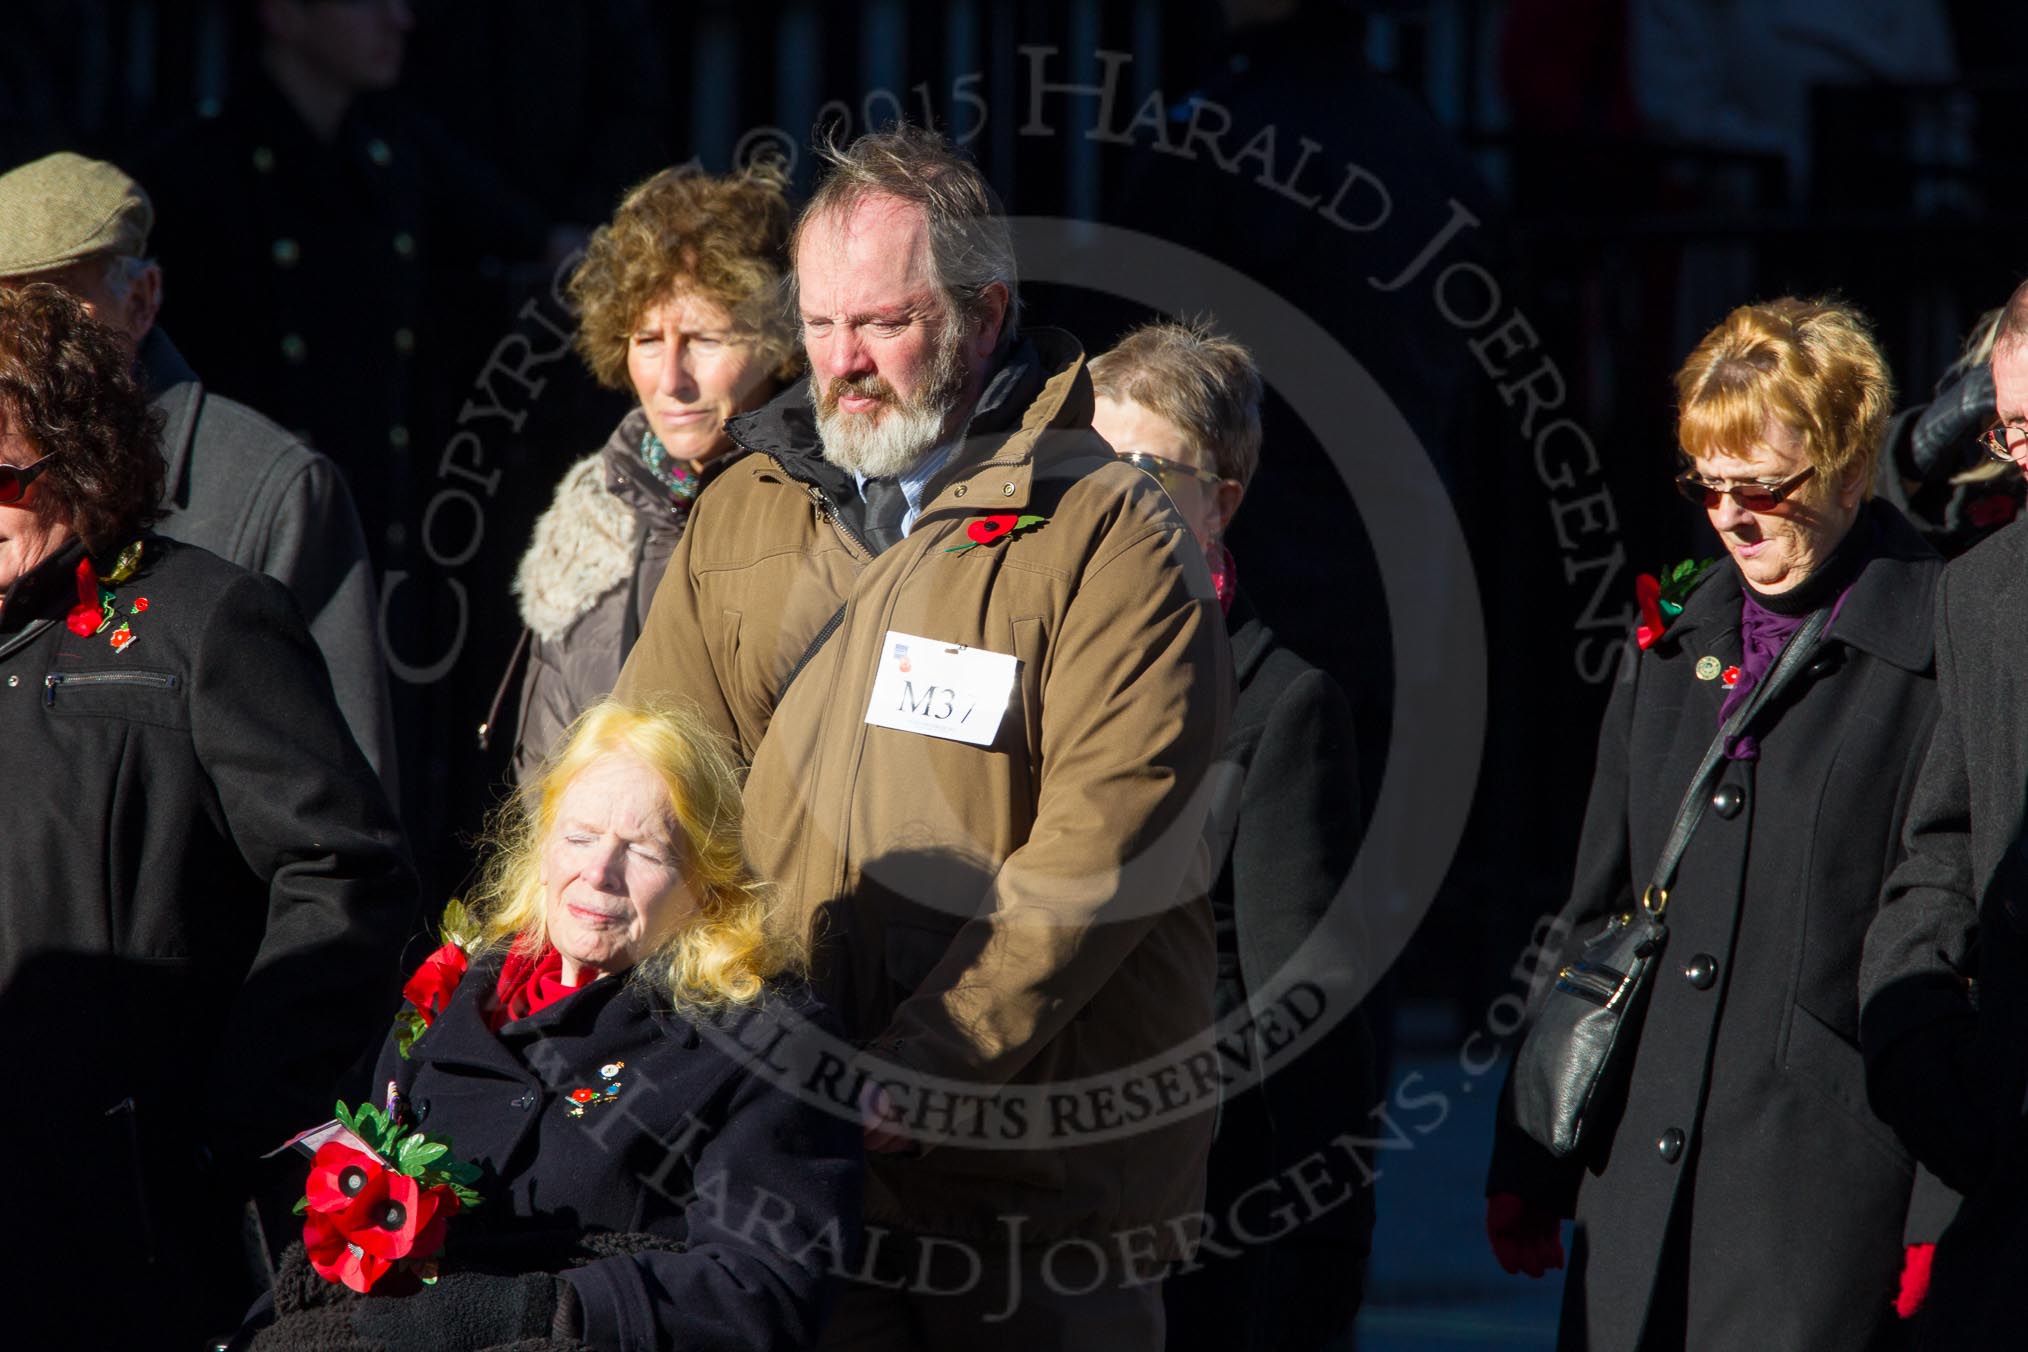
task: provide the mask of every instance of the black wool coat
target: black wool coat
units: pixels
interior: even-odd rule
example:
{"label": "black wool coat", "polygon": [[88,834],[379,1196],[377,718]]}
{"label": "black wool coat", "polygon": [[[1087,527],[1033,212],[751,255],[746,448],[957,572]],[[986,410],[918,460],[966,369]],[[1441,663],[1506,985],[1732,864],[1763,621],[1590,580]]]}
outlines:
{"label": "black wool coat", "polygon": [[[1759,760],[1723,762],[1710,806],[1683,856],[1666,912],[1670,936],[1653,988],[1619,1124],[1581,1161],[1554,1161],[1501,1116],[1489,1186],[1577,1216],[1559,1340],[1563,1349],[1748,1348],[1853,1352],[1897,1338],[1892,1309],[1915,1170],[1908,1152],[1868,1107],[1858,1031],[1860,950],[1886,877],[1901,853],[1900,830],[1937,710],[1931,639],[1932,599],[1943,564],[1894,508],[1872,503],[1853,528],[1874,533],[1873,546],[1814,659],[1756,719]],[[1697,766],[1718,728],[1723,682],[1697,675],[1741,658],[1739,573],[1729,559],[1714,566],[1659,642],[1623,666],[1606,714],[1569,907],[1570,948],[1638,901]]]}
{"label": "black wool coat", "polygon": [[[1170,1349],[1317,1346],[1342,1331],[1358,1307],[1375,1214],[1370,1159],[1352,1157],[1331,1143],[1342,1133],[1362,1134],[1379,1097],[1373,1043],[1359,1001],[1371,979],[1357,964],[1368,943],[1354,908],[1339,897],[1363,839],[1363,815],[1350,704],[1336,680],[1280,644],[1241,592],[1227,617],[1237,691],[1206,831],[1219,869],[1210,895],[1218,941],[1216,1013],[1242,1022],[1225,1043],[1227,1077],[1209,1161],[1205,1210],[1213,1217],[1210,1244],[1166,1283]],[[1247,1273],[1220,1259],[1228,1247],[1273,1263],[1274,1256],[1313,1252],[1337,1280],[1304,1300],[1263,1309]],[[1273,1203],[1286,1203],[1291,1223],[1276,1222],[1273,1241],[1234,1244],[1233,1222],[1243,1230]],[[1329,1024],[1315,1043],[1293,1057],[1276,1055],[1297,1017]],[[1279,980],[1290,986],[1292,1006],[1269,998]],[[1323,945],[1291,968],[1315,934]]]}
{"label": "black wool coat", "polygon": [[10,1340],[51,1321],[56,1344],[71,1346],[177,1346],[232,1323],[252,1292],[215,1290],[241,1260],[240,1203],[262,1153],[328,1113],[342,1073],[365,1054],[392,1007],[401,945],[413,925],[417,890],[395,818],[337,708],[322,659],[284,585],[190,546],[147,536],[139,575],[114,588],[115,620],[86,638],[67,628],[81,548],[75,544],[14,585],[0,614],[0,1060],[38,1069],[32,1107],[0,1116],[0,1155],[9,1161],[9,1205],[36,1224],[0,1227],[0,1268],[9,1290],[36,1293],[13,1317]]}
{"label": "black wool coat", "polygon": [[446,1009],[402,1057],[391,1035],[380,1059],[375,1083],[393,1086],[408,1117],[421,1129],[447,1135],[457,1156],[481,1165],[483,1204],[452,1219],[446,1258],[488,1252],[507,1254],[556,1231],[647,1234],[685,1242],[684,1252],[653,1250],[604,1259],[565,1272],[579,1296],[587,1343],[617,1352],[675,1347],[702,1352],[804,1347],[814,1343],[859,1246],[863,1158],[857,1117],[781,1086],[751,1055],[813,1028],[838,1034],[832,1015],[801,989],[771,988],[760,1005],[692,1021],[640,987],[611,978],[492,1032],[484,1015],[499,972],[498,959],[476,965],[460,983]]}
{"label": "black wool coat", "polygon": [[2021,840],[2028,797],[2028,638],[2020,620],[2028,598],[2028,522],[2016,522],[1947,568],[1939,598],[1935,640],[1942,712],[1908,817],[1905,857],[1893,873],[1866,945],[1863,1030],[1873,1101],[1925,1164],[1967,1197],[1937,1250],[1931,1294],[1917,1323],[1918,1345],[1954,1351],[2021,1346],[2020,1279],[2028,1267],[2028,1133],[2021,1110],[2028,1081],[2028,949],[2020,917],[2028,917],[2028,857]]}

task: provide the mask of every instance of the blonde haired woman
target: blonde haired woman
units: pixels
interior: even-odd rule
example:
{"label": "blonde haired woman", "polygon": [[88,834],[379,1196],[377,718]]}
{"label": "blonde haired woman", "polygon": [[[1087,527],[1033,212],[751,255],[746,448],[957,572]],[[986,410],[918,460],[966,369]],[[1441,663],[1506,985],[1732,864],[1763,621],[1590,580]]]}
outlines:
{"label": "blonde haired woman", "polygon": [[453,1218],[440,1282],[411,1296],[359,1298],[303,1278],[301,1250],[287,1257],[276,1297],[284,1315],[254,1347],[312,1346],[310,1334],[339,1325],[367,1343],[440,1352],[550,1337],[598,1348],[754,1349],[808,1346],[822,1329],[840,1260],[856,1243],[862,1165],[857,1120],[822,1110],[761,1073],[742,1048],[768,1048],[800,1027],[836,1028],[799,984],[802,947],[773,922],[770,891],[743,863],[738,782],[725,750],[692,718],[602,702],[589,709],[500,819],[470,912],[477,932],[462,950],[439,951],[406,990],[428,1022],[410,1042],[399,1027],[383,1049],[375,1080],[394,1109],[484,1169],[483,1204]]}

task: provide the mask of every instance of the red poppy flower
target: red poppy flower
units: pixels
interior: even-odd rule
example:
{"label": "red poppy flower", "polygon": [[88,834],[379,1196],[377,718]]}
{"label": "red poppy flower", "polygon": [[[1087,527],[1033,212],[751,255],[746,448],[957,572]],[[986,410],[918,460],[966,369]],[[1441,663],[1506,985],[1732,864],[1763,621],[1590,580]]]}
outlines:
{"label": "red poppy flower", "polygon": [[1660,607],[1660,582],[1652,574],[1640,574],[1635,581],[1636,596],[1643,620],[1636,630],[1636,641],[1641,650],[1646,650],[1660,637],[1666,626]]}
{"label": "red poppy flower", "polygon": [[1014,529],[1018,521],[1017,514],[996,514],[973,520],[966,526],[968,538],[975,543],[982,544],[989,543]]}
{"label": "red poppy flower", "polygon": [[390,1171],[386,1175],[385,1192],[366,1212],[358,1226],[351,1225],[353,1210],[336,1219],[348,1230],[350,1240],[368,1253],[392,1262],[411,1257],[429,1257],[441,1245],[447,1219],[457,1208],[456,1196],[443,1186],[423,1190],[412,1176]]}
{"label": "red poppy flower", "polygon": [[1721,682],[1725,687],[1730,688],[1736,685],[1741,677],[1741,669],[1736,666],[1727,666],[1721,674]]}
{"label": "red poppy flower", "polygon": [[384,1162],[376,1155],[358,1150],[334,1139],[322,1145],[314,1155],[304,1194],[312,1211],[333,1214],[346,1212],[359,1198],[385,1190],[381,1177],[387,1171]]}
{"label": "red poppy flower", "polygon": [[109,636],[109,642],[115,651],[121,651],[133,642],[135,637],[127,626],[123,624]]}
{"label": "red poppy flower", "polygon": [[581,1104],[587,1103],[599,1097],[597,1090],[589,1088],[579,1088],[570,1092],[568,1096],[572,1101]]}
{"label": "red poppy flower", "polygon": [[139,597],[133,603],[132,608],[134,613],[141,613],[146,611],[149,607],[149,600],[145,597]]}
{"label": "red poppy flower", "polygon": [[304,1238],[307,1256],[314,1270],[328,1281],[341,1283],[357,1292],[366,1293],[393,1265],[388,1259],[375,1255],[352,1241],[333,1216],[312,1209],[305,1217]]}
{"label": "red poppy flower", "polygon": [[427,1024],[445,1008],[468,967],[468,959],[463,950],[453,944],[445,944],[426,959],[403,987],[402,996],[417,1008]]}

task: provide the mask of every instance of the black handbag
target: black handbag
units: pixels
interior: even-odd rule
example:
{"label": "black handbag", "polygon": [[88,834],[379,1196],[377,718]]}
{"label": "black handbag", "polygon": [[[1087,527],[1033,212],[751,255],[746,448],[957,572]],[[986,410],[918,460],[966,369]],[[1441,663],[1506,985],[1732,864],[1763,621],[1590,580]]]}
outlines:
{"label": "black handbag", "polygon": [[1624,1096],[1655,967],[1669,938],[1664,918],[1676,869],[1705,808],[1725,750],[1780,688],[1809,660],[1829,620],[1829,607],[1818,609],[1784,647],[1772,669],[1719,730],[1686,792],[1651,879],[1637,906],[1611,917],[1602,931],[1587,941],[1576,959],[1560,969],[1518,1050],[1510,1081],[1510,1109],[1515,1125],[1559,1159],[1568,1157],[1610,1131]]}

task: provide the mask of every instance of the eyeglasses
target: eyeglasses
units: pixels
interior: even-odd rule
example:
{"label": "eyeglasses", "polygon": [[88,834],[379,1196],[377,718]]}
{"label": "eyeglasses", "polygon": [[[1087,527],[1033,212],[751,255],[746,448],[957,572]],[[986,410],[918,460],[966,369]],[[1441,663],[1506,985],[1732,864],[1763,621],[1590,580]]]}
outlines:
{"label": "eyeglasses", "polygon": [[2020,452],[2028,448],[2028,428],[2020,425],[2002,423],[1982,433],[1979,439],[1980,446],[1991,456],[2000,461],[2015,462]]}
{"label": "eyeglasses", "polygon": [[59,453],[53,452],[24,467],[0,463],[0,504],[9,504],[19,501],[29,484],[44,471],[49,464]]}
{"label": "eyeglasses", "polygon": [[1223,476],[1176,461],[1140,452],[1130,452],[1119,455],[1119,459],[1133,465],[1154,477],[1168,490],[1177,479],[1191,479],[1208,486],[1215,486],[1224,481]]}
{"label": "eyeglasses", "polygon": [[1772,485],[1750,482],[1721,487],[1688,473],[1677,476],[1674,482],[1679,493],[1689,501],[1708,510],[1717,509],[1721,497],[1730,495],[1741,508],[1750,512],[1768,512],[1780,505],[1789,495],[1815,472],[1812,465],[1788,479]]}

